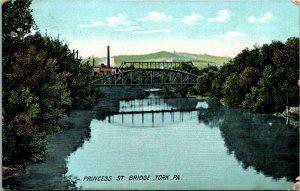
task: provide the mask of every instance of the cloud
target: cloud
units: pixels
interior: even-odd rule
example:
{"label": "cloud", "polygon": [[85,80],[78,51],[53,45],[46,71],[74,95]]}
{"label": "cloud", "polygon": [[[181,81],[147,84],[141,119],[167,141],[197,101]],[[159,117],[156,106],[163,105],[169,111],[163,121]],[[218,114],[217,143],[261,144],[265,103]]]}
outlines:
{"label": "cloud", "polygon": [[185,16],[181,21],[181,22],[186,24],[189,25],[193,25],[197,23],[197,22],[202,20],[205,18],[200,14],[192,14],[189,16]]}
{"label": "cloud", "polygon": [[258,18],[254,17],[256,16],[251,16],[248,18],[248,22],[253,23],[266,23],[270,22],[273,18],[273,17],[272,13],[268,12],[262,17]]}
{"label": "cloud", "polygon": [[172,20],[173,18],[173,17],[160,12],[149,12],[147,16],[138,20],[143,21],[148,21],[163,22],[168,22]]}
{"label": "cloud", "polygon": [[166,33],[171,31],[168,29],[157,29],[155,30],[144,30],[131,32],[134,34],[146,34],[161,33]]}
{"label": "cloud", "polygon": [[113,27],[118,26],[128,26],[134,23],[128,19],[126,14],[120,13],[115,16],[109,17],[105,19],[107,24],[108,25]]}
{"label": "cloud", "polygon": [[94,21],[90,24],[83,24],[79,25],[79,27],[84,28],[96,27],[105,25],[106,24],[100,21]]}
{"label": "cloud", "polygon": [[223,40],[234,40],[238,38],[238,39],[243,38],[249,35],[245,34],[247,33],[236,31],[231,31],[229,32],[225,32],[224,34],[220,35],[216,35],[215,38]]}
{"label": "cloud", "polygon": [[138,26],[129,26],[131,27],[117,29],[114,31],[124,32],[131,31],[135,31],[142,30],[142,27]]}
{"label": "cloud", "polygon": [[231,11],[227,10],[221,10],[219,11],[217,16],[213,18],[208,18],[207,21],[210,22],[227,22],[231,19],[231,15],[232,15]]}

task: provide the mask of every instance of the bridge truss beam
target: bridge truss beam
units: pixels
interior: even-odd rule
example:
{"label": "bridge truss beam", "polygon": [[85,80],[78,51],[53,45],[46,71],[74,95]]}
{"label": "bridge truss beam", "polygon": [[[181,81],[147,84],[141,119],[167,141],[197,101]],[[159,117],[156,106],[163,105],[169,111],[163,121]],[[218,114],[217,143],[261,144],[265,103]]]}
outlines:
{"label": "bridge truss beam", "polygon": [[96,86],[131,86],[140,85],[138,86],[147,85],[195,85],[196,83],[197,75],[186,72],[176,70],[168,69],[137,69],[135,70],[130,70],[122,72],[116,74],[103,77],[97,80],[93,81],[91,85]]}
{"label": "bridge truss beam", "polygon": [[120,67],[121,70],[134,69],[173,69],[182,65],[187,65],[193,67],[195,66],[191,63],[193,62],[125,62],[123,61]]}

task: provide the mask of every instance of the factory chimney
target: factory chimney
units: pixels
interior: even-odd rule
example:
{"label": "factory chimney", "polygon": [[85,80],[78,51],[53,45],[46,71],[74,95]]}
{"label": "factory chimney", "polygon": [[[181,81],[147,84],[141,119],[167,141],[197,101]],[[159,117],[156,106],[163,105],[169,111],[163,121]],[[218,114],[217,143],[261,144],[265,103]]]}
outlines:
{"label": "factory chimney", "polygon": [[107,67],[110,67],[110,48],[111,47],[107,46]]}

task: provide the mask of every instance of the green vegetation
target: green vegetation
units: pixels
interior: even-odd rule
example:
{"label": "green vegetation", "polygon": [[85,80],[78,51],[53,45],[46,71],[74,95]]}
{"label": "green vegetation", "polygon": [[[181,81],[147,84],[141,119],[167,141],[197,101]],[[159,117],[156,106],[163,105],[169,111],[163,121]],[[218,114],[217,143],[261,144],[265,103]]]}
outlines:
{"label": "green vegetation", "polygon": [[173,52],[173,53],[165,51],[156,52],[156,53],[141,55],[130,55],[116,56],[114,57],[116,66],[120,65],[122,61],[154,61],[152,62],[159,61],[164,61],[169,58],[170,58],[174,61],[192,61],[195,66],[199,68],[207,67],[209,63],[209,65],[214,65],[218,66],[218,67],[222,65],[226,62],[230,60],[230,58],[206,55],[183,53],[179,53]]}
{"label": "green vegetation", "polygon": [[211,66],[221,67],[224,63],[228,62],[231,58],[230,57],[226,57],[214,56],[205,54],[203,55],[199,54],[181,53],[177,53],[179,56],[188,58],[192,61],[195,66],[199,68],[203,68],[208,66],[208,64]]}
{"label": "green vegetation", "polygon": [[52,38],[47,36],[43,36],[38,32],[34,35],[29,34],[31,29],[36,29],[35,23],[31,14],[30,6],[31,0],[22,0],[18,1],[7,1],[2,4],[3,34],[2,33],[3,55],[2,65],[3,67],[3,110],[2,114],[3,124],[3,164],[8,165],[29,162],[35,162],[41,160],[45,142],[45,137],[49,134],[60,131],[69,126],[59,121],[62,116],[72,108],[81,108],[90,107],[96,96],[95,92],[88,85],[92,79],[91,72],[91,67],[89,63],[82,63],[81,60],[75,58],[73,53],[69,50],[68,46],[57,38]]}
{"label": "green vegetation", "polygon": [[[204,55],[199,54],[181,53],[173,52],[173,53],[165,51],[161,51],[155,53],[140,55],[124,55],[116,56],[114,57],[115,65],[116,66],[120,66],[123,60],[124,61],[136,61],[145,62],[147,61],[152,62],[159,61],[157,62],[164,61],[169,58],[175,61],[192,61],[195,66],[199,68],[203,68],[208,66],[208,64],[211,66],[215,66],[219,67],[230,60],[231,58],[224,57],[212,56],[204,54]],[[100,65],[101,63],[101,59],[97,57],[95,57],[95,65]],[[86,58],[88,59],[83,59],[83,61],[88,61],[92,62],[92,58]]]}
{"label": "green vegetation", "polygon": [[198,78],[197,84],[195,89],[197,94],[217,98],[223,103],[231,106],[238,105],[256,112],[263,112],[282,111],[288,102],[288,106],[295,106],[299,104],[299,87],[297,83],[299,72],[298,58],[299,46],[299,38],[290,38],[284,43],[278,41],[274,41],[270,44],[265,44],[260,47],[255,47],[251,50],[247,48],[242,51],[232,60],[220,68],[221,69],[210,67],[201,71],[202,73]]}

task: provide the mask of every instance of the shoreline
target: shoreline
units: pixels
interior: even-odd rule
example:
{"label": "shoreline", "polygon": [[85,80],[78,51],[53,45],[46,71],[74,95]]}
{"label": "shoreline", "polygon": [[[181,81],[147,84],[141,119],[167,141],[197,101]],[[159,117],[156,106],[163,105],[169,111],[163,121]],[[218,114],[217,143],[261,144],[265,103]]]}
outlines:
{"label": "shoreline", "polygon": [[43,161],[36,163],[21,165],[23,168],[17,168],[12,174],[15,176],[10,176],[6,183],[6,188],[3,184],[3,189],[14,189],[18,190],[29,189],[44,189],[46,190],[55,188],[56,189],[66,190],[75,188],[74,182],[71,179],[71,177],[66,177],[68,156],[82,146],[84,142],[89,140],[90,136],[90,123],[92,119],[103,119],[106,117],[106,113],[100,111],[117,111],[119,106],[118,99],[144,97],[148,94],[142,90],[144,88],[123,88],[121,89],[101,88],[99,97],[91,109],[79,110],[72,110],[69,114],[62,117],[61,120],[70,124],[70,127],[56,134],[48,135],[46,139],[47,143],[43,155]]}
{"label": "shoreline", "polygon": [[288,124],[292,125],[293,127],[298,128],[300,127],[300,106],[295,106],[297,107],[290,107],[287,109],[286,109],[282,112],[278,112],[274,113],[274,116],[282,118],[286,120]]}
{"label": "shoreline", "polygon": [[16,165],[12,165],[2,166],[2,178],[3,188],[7,187],[8,184],[11,180],[12,179],[16,177],[24,170],[25,164],[14,164]]}
{"label": "shoreline", "polygon": [[[72,188],[72,184],[68,178],[63,176],[67,170],[66,163],[66,158],[74,151],[81,147],[84,141],[88,139],[90,135],[90,131],[89,126],[90,120],[84,120],[87,119],[93,118],[94,114],[93,111],[85,110],[75,110],[70,113],[70,116],[64,116],[62,120],[68,123],[70,123],[71,127],[59,133],[47,136],[47,142],[46,147],[44,153],[44,160],[38,163],[34,163],[25,165],[24,166],[17,175],[8,185],[8,189],[51,189],[49,188],[63,189],[63,190]],[[78,118],[78,116],[84,116],[85,118]]]}
{"label": "shoreline", "polygon": [[[270,112],[270,114],[272,114],[276,117],[282,118],[287,120],[288,124],[289,124],[295,128],[300,128],[300,104],[299,106],[293,107],[289,107],[289,109],[286,109],[282,112]],[[223,103],[219,100],[215,99],[211,97],[206,96],[194,95],[189,95],[189,97],[193,97],[198,100],[204,101],[215,100],[219,102],[222,105],[226,107],[229,105],[227,105]],[[229,106],[229,107],[240,107],[238,106]],[[249,110],[250,112],[254,113],[256,112],[253,112]],[[268,112],[265,114],[269,114]]]}

